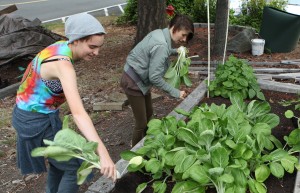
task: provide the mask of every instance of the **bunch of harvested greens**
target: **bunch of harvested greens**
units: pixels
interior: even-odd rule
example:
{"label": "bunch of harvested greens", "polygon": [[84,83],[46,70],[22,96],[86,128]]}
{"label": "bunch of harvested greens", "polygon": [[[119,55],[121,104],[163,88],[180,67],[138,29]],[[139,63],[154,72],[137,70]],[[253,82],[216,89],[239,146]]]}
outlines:
{"label": "bunch of harvested greens", "polygon": [[177,61],[173,61],[169,67],[164,77],[169,84],[178,89],[182,81],[185,85],[190,87],[192,84],[192,83],[188,77],[188,68],[191,62],[191,60],[188,56],[187,58],[188,49],[186,47],[182,46],[181,45],[178,49],[179,57],[178,55]]}

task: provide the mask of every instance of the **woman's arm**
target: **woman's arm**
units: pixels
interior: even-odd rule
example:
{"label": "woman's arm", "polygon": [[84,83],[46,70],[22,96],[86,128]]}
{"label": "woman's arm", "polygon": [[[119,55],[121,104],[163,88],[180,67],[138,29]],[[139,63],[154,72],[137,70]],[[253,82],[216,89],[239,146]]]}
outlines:
{"label": "woman's arm", "polygon": [[67,61],[59,61],[54,64],[55,69],[54,70],[55,75],[60,79],[64,92],[67,101],[75,122],[77,126],[82,133],[89,141],[93,141],[98,143],[97,153],[98,153],[101,159],[101,173],[106,176],[113,179],[115,182],[116,178],[116,173],[115,166],[106,148],[100,138],[90,118],[85,110],[78,91],[75,71],[72,64]]}
{"label": "woman's arm", "polygon": [[172,96],[178,98],[182,97],[181,96],[180,91],[172,86],[164,80],[165,66],[168,59],[169,55],[168,49],[164,46],[162,45],[158,45],[151,51],[150,55],[149,74],[149,79],[152,84],[158,88],[163,90],[167,92]]}

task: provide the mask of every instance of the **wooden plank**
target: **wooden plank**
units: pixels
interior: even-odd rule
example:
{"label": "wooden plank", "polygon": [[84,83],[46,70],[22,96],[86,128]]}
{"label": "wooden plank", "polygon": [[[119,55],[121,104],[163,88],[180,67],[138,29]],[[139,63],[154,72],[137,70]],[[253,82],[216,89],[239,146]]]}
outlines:
{"label": "wooden plank", "polygon": [[[253,68],[256,73],[266,73],[270,74],[275,73],[295,73],[300,72],[300,69],[290,68]],[[192,71],[206,71],[209,69],[206,67],[194,67],[193,66],[189,67],[189,70]],[[216,69],[215,67],[211,67],[210,69],[211,71],[215,71]]]}
{"label": "wooden plank", "polygon": [[16,6],[17,5],[12,5],[10,6],[9,6],[1,10],[0,11],[0,15],[7,14],[11,13],[17,10],[18,10]]}
{"label": "wooden plank", "polygon": [[[268,66],[275,66],[282,65],[282,63],[278,62],[250,62],[252,61],[248,62],[250,61],[246,62],[250,65]],[[191,61],[191,64],[194,65],[207,65],[208,63],[208,61]],[[222,62],[220,61],[211,61],[210,64],[212,65],[216,65]],[[288,64],[287,62],[286,64]]]}

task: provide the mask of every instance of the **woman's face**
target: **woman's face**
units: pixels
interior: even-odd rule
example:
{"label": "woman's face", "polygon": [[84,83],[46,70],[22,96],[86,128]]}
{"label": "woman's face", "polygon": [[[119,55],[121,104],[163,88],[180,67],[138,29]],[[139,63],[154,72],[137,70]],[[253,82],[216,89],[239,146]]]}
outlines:
{"label": "woman's face", "polygon": [[188,35],[189,35],[189,31],[184,29],[179,30],[175,31],[174,32],[173,28],[170,29],[171,33],[171,37],[174,42],[174,43],[179,44],[181,44],[186,43]]}
{"label": "woman's face", "polygon": [[88,38],[89,39],[79,40],[75,41],[74,44],[73,59],[76,60],[80,60],[82,59],[88,61],[90,60],[99,54],[100,47],[103,45],[104,41],[104,35],[93,35]]}

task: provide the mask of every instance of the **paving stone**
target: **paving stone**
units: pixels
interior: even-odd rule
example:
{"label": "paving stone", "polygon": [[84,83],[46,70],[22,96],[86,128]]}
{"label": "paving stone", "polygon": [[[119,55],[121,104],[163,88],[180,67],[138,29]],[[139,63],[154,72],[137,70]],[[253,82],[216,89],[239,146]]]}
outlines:
{"label": "paving stone", "polygon": [[124,102],[98,102],[93,105],[93,110],[95,111],[99,111],[112,110],[112,111],[114,110],[119,111],[123,110]]}
{"label": "paving stone", "polygon": [[107,97],[107,98],[109,101],[118,102],[123,102],[127,100],[127,98],[125,94],[124,93],[116,92],[112,92],[114,93],[110,93]]}

